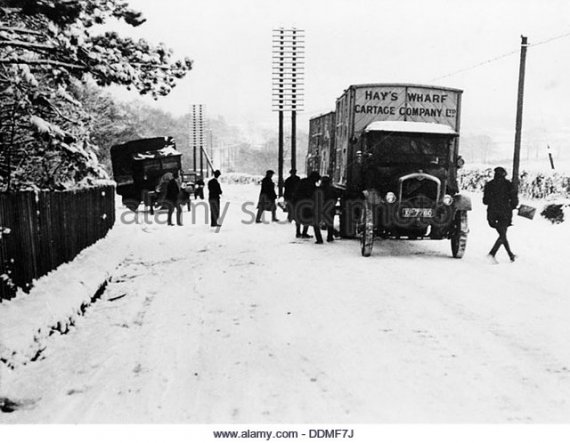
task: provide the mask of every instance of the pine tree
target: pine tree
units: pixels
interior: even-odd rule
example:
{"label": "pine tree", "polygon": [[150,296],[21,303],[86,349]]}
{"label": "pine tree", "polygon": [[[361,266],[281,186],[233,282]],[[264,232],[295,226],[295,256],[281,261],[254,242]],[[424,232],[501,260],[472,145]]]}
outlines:
{"label": "pine tree", "polygon": [[86,80],[93,80],[98,86],[120,85],[157,98],[168,94],[179,80],[193,67],[190,59],[172,60],[172,51],[161,44],[154,46],[145,41],[122,37],[114,32],[98,33],[95,26],[116,18],[132,26],[140,26],[145,20],[140,13],[129,8],[126,2],[118,0],[0,0],[0,189],[14,190],[29,187],[55,189],[71,186],[89,177],[105,177],[96,155],[97,147],[92,143],[90,115],[77,99],[77,91]]}

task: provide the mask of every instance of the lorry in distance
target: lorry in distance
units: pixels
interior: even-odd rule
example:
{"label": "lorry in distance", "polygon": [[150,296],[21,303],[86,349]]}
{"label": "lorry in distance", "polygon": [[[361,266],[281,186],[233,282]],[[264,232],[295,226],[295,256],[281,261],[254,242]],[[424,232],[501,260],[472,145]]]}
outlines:
{"label": "lorry in distance", "polygon": [[122,196],[123,204],[133,211],[137,209],[141,202],[152,209],[157,200],[161,183],[174,175],[179,174],[182,169],[181,159],[182,154],[176,149],[176,145],[172,137],[159,137],[155,138],[143,139],[130,141],[126,143],[112,146],[111,151],[111,157],[114,179],[117,184],[117,194]]}

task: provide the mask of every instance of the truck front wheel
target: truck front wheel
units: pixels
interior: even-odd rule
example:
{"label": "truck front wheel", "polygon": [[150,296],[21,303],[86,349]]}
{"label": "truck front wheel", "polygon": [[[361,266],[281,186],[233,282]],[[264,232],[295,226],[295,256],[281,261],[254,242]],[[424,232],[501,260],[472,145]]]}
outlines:
{"label": "truck front wheel", "polygon": [[463,210],[459,210],[456,214],[454,224],[454,228],[451,237],[451,246],[453,257],[459,259],[463,258],[466,249],[468,233],[469,231],[468,226],[468,222],[467,211]]}

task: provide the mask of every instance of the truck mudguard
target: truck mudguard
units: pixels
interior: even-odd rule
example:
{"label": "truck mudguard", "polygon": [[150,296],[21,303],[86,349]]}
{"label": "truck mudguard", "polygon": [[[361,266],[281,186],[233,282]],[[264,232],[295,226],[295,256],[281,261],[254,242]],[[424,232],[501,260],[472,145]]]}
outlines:
{"label": "truck mudguard", "polygon": [[454,196],[454,205],[457,210],[471,211],[472,209],[472,205],[471,198],[467,196],[460,194],[458,194]]}

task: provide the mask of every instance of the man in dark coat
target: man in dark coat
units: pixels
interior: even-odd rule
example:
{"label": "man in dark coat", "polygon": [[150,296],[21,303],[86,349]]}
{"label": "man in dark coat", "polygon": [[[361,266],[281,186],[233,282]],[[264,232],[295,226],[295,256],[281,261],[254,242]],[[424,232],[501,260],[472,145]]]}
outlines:
{"label": "man in dark coat", "polygon": [[175,209],[176,211],[176,218],[178,226],[182,226],[182,214],[180,194],[180,187],[177,180],[178,178],[178,173],[175,173],[170,179],[167,183],[166,188],[165,202],[167,203],[168,209],[168,225],[173,227],[172,216]]}
{"label": "man in dark coat", "polygon": [[[316,210],[317,188],[316,184],[321,178],[318,172],[313,171],[308,177],[300,180],[293,197],[294,218],[296,223],[296,238],[311,238],[308,234],[308,227],[313,226],[317,244],[322,244],[323,241],[319,226],[319,218]],[[303,225],[303,230],[301,233],[301,225]]]}
{"label": "man in dark coat", "polygon": [[507,229],[512,223],[512,211],[518,207],[518,199],[517,192],[512,183],[505,178],[507,174],[505,169],[501,167],[496,167],[494,179],[489,182],[485,185],[484,192],[483,203],[488,206],[487,215],[487,219],[490,226],[498,231],[499,237],[490,252],[489,257],[493,263],[497,263],[495,256],[501,246],[504,246],[510,258],[511,262],[515,261],[516,257],[511,250],[507,237]]}
{"label": "man in dark coat", "polygon": [[292,202],[295,191],[301,179],[296,173],[296,169],[290,169],[290,176],[285,180],[284,185],[284,193],[283,195],[286,206],[288,213],[288,221],[291,222],[294,220],[293,213],[294,211]]}
{"label": "man in dark coat", "polygon": [[261,180],[261,189],[258,202],[257,209],[256,223],[260,223],[263,221],[261,219],[264,211],[270,211],[272,214],[272,221],[276,222],[279,221],[276,216],[276,205],[275,201],[277,197],[275,190],[275,185],[272,179],[275,171],[268,170],[265,177]]}
{"label": "man in dark coat", "polygon": [[220,197],[222,194],[222,190],[218,180],[221,174],[219,170],[214,171],[214,177],[208,181],[208,188],[209,194],[208,198],[210,207],[211,227],[221,227],[218,223],[220,212]]}

